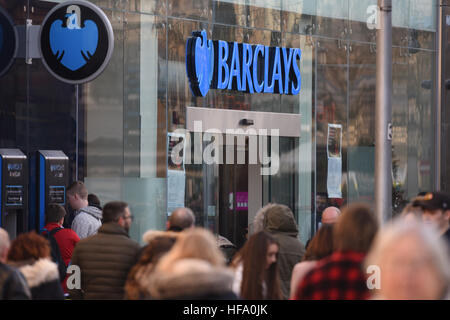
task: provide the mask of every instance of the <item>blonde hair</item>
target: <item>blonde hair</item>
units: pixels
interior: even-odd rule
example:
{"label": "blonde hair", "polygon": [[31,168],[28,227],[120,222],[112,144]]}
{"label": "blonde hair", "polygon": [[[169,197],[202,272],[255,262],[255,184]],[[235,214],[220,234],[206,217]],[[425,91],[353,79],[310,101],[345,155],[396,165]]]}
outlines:
{"label": "blonde hair", "polygon": [[401,239],[407,236],[415,236],[429,254],[433,265],[441,278],[445,284],[445,290],[449,290],[450,278],[450,270],[448,267],[450,263],[448,256],[446,243],[440,239],[439,234],[429,226],[424,225],[418,221],[410,220],[406,220],[400,217],[396,219],[390,224],[386,226],[377,234],[372,247],[366,258],[365,263],[366,268],[372,265],[379,265],[383,259],[384,255],[390,251],[389,249]]}
{"label": "blonde hair", "polygon": [[81,199],[86,200],[88,199],[88,191],[86,187],[83,182],[79,181],[75,181],[67,188],[66,193],[67,195],[71,195],[72,196],[75,194],[77,194]]}
{"label": "blonde hair", "polygon": [[202,228],[192,228],[181,232],[174,246],[160,261],[156,267],[157,271],[170,272],[177,261],[183,259],[200,259],[208,262],[213,266],[225,266],[225,259],[219,248],[217,246],[215,238],[211,232]]}

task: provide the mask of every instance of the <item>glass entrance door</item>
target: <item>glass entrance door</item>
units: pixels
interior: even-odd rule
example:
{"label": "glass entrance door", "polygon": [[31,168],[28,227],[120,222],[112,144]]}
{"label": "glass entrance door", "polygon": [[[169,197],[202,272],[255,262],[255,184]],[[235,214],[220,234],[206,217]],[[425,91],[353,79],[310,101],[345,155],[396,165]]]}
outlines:
{"label": "glass entrance door", "polygon": [[[269,202],[284,204],[290,207],[296,218],[296,222],[300,220],[308,225],[300,228],[310,230],[311,224],[311,216],[299,217],[300,210],[299,197],[299,145],[300,139],[296,137],[270,137],[264,136],[248,137],[238,137],[224,134],[217,138],[221,145],[216,149],[220,154],[217,159],[222,160],[218,163],[186,164],[186,204],[195,212],[197,225],[205,227],[229,240],[239,248],[243,246],[248,237],[253,231],[253,221],[259,209]],[[258,163],[252,162],[252,153],[258,154]],[[266,154],[267,159],[260,161],[260,154]],[[263,171],[269,166],[273,168],[272,172]],[[203,143],[204,150],[208,149],[208,144]],[[197,134],[190,132],[191,138]],[[193,145],[190,150],[195,151]],[[310,184],[310,180],[303,183]],[[305,238],[310,235],[305,233]]]}
{"label": "glass entrance door", "polygon": [[[245,164],[223,164],[219,165],[219,229],[219,234],[227,238],[231,241],[239,248],[244,244],[247,238],[248,230],[249,196],[249,166],[246,162]],[[244,146],[234,146],[235,150],[234,154],[244,151],[248,160],[248,143]],[[257,190],[250,190],[254,192]]]}

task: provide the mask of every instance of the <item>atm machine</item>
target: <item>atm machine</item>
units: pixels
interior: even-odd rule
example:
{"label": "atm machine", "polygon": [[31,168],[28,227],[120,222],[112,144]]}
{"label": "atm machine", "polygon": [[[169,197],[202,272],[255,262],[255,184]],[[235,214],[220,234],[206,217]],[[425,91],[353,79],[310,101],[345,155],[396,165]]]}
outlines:
{"label": "atm machine", "polygon": [[18,149],[0,149],[0,207],[1,211],[0,218],[0,227],[4,228],[9,234],[10,238],[13,239],[20,233],[28,231],[28,214],[27,210],[28,202],[28,166],[27,156]]}
{"label": "atm machine", "polygon": [[36,228],[39,232],[45,227],[45,211],[48,204],[59,204],[65,207],[66,203],[66,191],[69,181],[69,159],[62,151],[48,150],[39,150],[37,154],[37,165],[36,170],[37,174],[36,185]]}

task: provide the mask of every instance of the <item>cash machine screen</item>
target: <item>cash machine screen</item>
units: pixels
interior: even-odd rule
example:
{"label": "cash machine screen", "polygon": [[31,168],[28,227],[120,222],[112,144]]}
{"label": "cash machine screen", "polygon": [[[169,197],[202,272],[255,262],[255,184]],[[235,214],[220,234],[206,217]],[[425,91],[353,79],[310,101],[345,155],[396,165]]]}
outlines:
{"label": "cash machine screen", "polygon": [[49,164],[48,179],[48,185],[47,202],[56,204],[65,205],[65,186],[61,186],[62,179],[64,179],[66,173],[65,172],[66,167],[64,163],[54,162]]}
{"label": "cash machine screen", "polygon": [[6,177],[7,181],[5,187],[5,206],[24,206],[24,188],[21,180],[23,173],[23,163],[17,162],[11,162],[7,163],[6,170],[7,168]]}
{"label": "cash machine screen", "polygon": [[5,189],[6,196],[6,200],[5,205],[8,206],[23,206],[24,192],[23,186],[6,186],[6,191]]}
{"label": "cash machine screen", "polygon": [[49,186],[48,193],[48,203],[58,204],[63,205],[65,205],[65,187],[63,186]]}

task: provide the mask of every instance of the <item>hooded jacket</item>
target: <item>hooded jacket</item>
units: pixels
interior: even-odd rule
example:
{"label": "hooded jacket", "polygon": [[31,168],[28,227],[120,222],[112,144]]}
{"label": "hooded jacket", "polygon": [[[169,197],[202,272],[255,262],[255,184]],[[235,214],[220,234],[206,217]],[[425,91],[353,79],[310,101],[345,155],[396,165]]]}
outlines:
{"label": "hooded jacket", "polygon": [[237,251],[237,249],[235,245],[230,241],[226,238],[220,235],[217,235],[216,241],[219,248],[225,256],[227,265],[229,265]]}
{"label": "hooded jacket", "polygon": [[179,236],[180,232],[168,231],[152,230],[148,230],[148,231],[144,233],[142,239],[145,244],[139,251],[138,256],[138,260],[140,259],[147,246],[155,239],[159,237],[170,237],[175,239]]}
{"label": "hooded jacket", "polygon": [[71,229],[76,232],[80,239],[83,239],[96,234],[102,223],[101,221],[102,217],[102,212],[99,208],[91,206],[87,206],[87,207],[80,209],[77,213],[72,223]]}
{"label": "hooded jacket", "polygon": [[48,258],[43,258],[36,261],[23,261],[10,263],[14,266],[17,267],[24,277],[31,292],[31,298],[34,300],[64,300],[64,294],[60,283],[58,266]]}
{"label": "hooded jacket", "polygon": [[149,244],[155,239],[159,237],[169,237],[176,238],[178,237],[180,233],[178,232],[171,231],[151,230],[147,230],[143,235],[142,239],[144,243]]}
{"label": "hooded jacket", "polygon": [[142,277],[138,278],[142,287],[147,289],[148,297],[160,300],[226,300],[233,300],[238,298],[232,291],[233,272],[226,268],[220,267],[215,267],[203,260],[197,259],[182,259],[174,263],[170,272],[157,271],[150,277]]}
{"label": "hooded jacket", "polygon": [[264,230],[270,233],[275,237],[279,244],[278,262],[280,275],[280,281],[283,297],[285,299],[289,299],[290,295],[290,282],[293,269],[296,264],[301,261],[305,252],[305,248],[302,242],[298,238],[298,228],[291,210],[287,210],[271,209],[273,210],[268,210],[264,217]]}
{"label": "hooded jacket", "polygon": [[81,288],[77,289],[69,290],[70,296],[74,299],[112,299],[121,300],[124,296],[124,287],[128,273],[137,260],[137,256],[140,247],[138,243],[129,238],[127,231],[118,224],[114,222],[109,222],[102,225],[96,235],[82,240],[77,244],[73,253],[71,264],[76,265],[80,268],[81,276]]}

